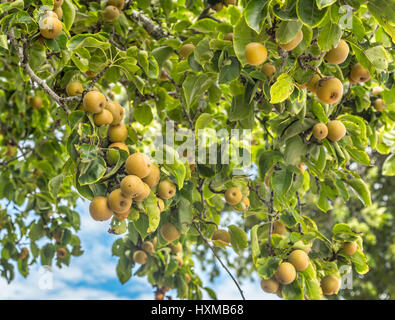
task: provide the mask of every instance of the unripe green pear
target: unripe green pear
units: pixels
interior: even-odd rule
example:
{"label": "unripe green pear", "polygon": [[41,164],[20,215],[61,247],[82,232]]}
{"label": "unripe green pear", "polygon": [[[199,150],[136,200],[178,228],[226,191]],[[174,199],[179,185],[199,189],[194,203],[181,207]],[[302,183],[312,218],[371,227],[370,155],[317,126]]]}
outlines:
{"label": "unripe green pear", "polygon": [[74,96],[81,95],[83,91],[83,87],[81,83],[78,81],[72,81],[68,83],[66,87],[66,92],[68,95],[69,96]]}
{"label": "unripe green pear", "polygon": [[126,126],[123,124],[119,124],[117,125],[111,125],[108,131],[108,136],[111,142],[124,142],[127,138],[128,134],[128,130]]}
{"label": "unripe green pear", "polygon": [[266,47],[262,44],[257,42],[250,42],[245,48],[245,57],[249,65],[256,66],[262,64],[267,58],[267,51]]}
{"label": "unripe green pear", "polygon": [[102,93],[95,91],[88,91],[90,92],[86,93],[83,99],[83,103],[84,109],[88,112],[95,113],[93,114],[102,112],[107,102],[106,98]]}
{"label": "unripe green pear", "polygon": [[125,163],[125,168],[128,174],[135,175],[141,178],[145,178],[146,177],[151,173],[152,169],[152,164],[149,157],[145,154],[137,152],[135,153],[134,153],[128,157]]}
{"label": "unripe green pear", "polygon": [[327,137],[328,133],[328,129],[326,125],[323,123],[318,123],[314,125],[313,130],[313,135],[316,139],[321,140]]}
{"label": "unripe green pear", "polygon": [[295,267],[296,271],[301,271],[306,270],[309,264],[309,258],[305,251],[301,250],[296,250],[292,251],[288,258],[288,261]]}
{"label": "unripe green pear", "polygon": [[138,250],[134,252],[133,257],[133,261],[139,264],[143,265],[147,263],[148,259],[148,257],[146,253],[142,250]]}
{"label": "unripe green pear", "polygon": [[114,6],[110,5],[104,9],[103,16],[104,20],[108,22],[112,22],[120,17],[120,12],[118,8]]}
{"label": "unripe green pear", "polygon": [[317,96],[321,102],[329,104],[333,104],[337,102],[342,98],[343,92],[343,86],[342,82],[338,79],[334,77],[324,77],[318,81],[316,93]]}
{"label": "unripe green pear", "polygon": [[[225,230],[219,229],[214,232],[211,239],[214,240],[219,241],[224,244],[228,246],[231,241],[231,236],[229,232]],[[216,244],[213,245],[216,246]]]}
{"label": "unripe green pear", "polygon": [[285,224],[281,221],[278,220],[273,222],[273,228],[272,233],[275,234],[284,235],[286,232],[286,228]]}
{"label": "unripe green pear", "polygon": [[234,187],[230,187],[232,188],[227,189],[225,193],[225,198],[226,202],[230,205],[236,205],[240,203],[243,197],[243,196],[239,188]]}
{"label": "unripe green pear", "polygon": [[187,59],[191,53],[195,50],[195,46],[192,44],[185,44],[180,48],[179,53],[182,58]]}
{"label": "unripe green pear", "polygon": [[275,293],[277,292],[279,287],[279,283],[274,279],[262,279],[261,282],[261,287],[264,292],[269,293]]}
{"label": "unripe green pear", "polygon": [[287,262],[281,262],[276,272],[275,277],[278,282],[284,285],[290,284],[291,283],[295,280],[296,276],[296,272],[295,268],[291,263]]}
{"label": "unripe green pear", "polygon": [[175,196],[176,192],[176,187],[173,183],[168,180],[163,180],[165,181],[161,181],[158,186],[158,191],[159,197],[166,200],[167,199],[169,199]]}
{"label": "unripe green pear", "polygon": [[346,60],[349,53],[349,47],[346,41],[345,41],[341,39],[336,47],[335,47],[329,51],[327,53],[325,56],[325,60],[330,63],[335,65],[343,63]]}
{"label": "unripe green pear", "polygon": [[138,177],[134,175],[128,175],[122,179],[120,186],[123,195],[127,197],[135,198],[143,192],[144,192],[144,184],[142,180]]}
{"label": "unripe green pear", "polygon": [[346,133],[346,129],[344,125],[341,121],[337,120],[333,120],[329,122],[327,126],[328,128],[328,133],[327,138],[332,141],[335,142],[340,140],[344,137]]}
{"label": "unripe green pear", "polygon": [[104,221],[110,219],[113,214],[111,210],[108,205],[108,202],[106,197],[98,196],[93,199],[90,204],[89,208],[90,214],[93,219],[97,221]]}
{"label": "unripe green pear", "polygon": [[284,44],[278,44],[282,49],[286,51],[290,51],[297,47],[302,40],[303,38],[303,33],[301,29],[292,41],[289,42]]}
{"label": "unripe green pear", "polygon": [[177,229],[172,223],[168,222],[167,222],[163,224],[160,229],[160,233],[163,239],[168,242],[172,242],[178,239],[179,239],[180,235],[179,231]]}
{"label": "unripe green pear", "polygon": [[357,250],[357,242],[346,242],[343,246],[343,252],[347,255],[353,255]]}
{"label": "unripe green pear", "polygon": [[338,292],[338,291],[340,287],[340,279],[332,275],[328,275],[321,280],[321,287],[324,295],[332,295]]}

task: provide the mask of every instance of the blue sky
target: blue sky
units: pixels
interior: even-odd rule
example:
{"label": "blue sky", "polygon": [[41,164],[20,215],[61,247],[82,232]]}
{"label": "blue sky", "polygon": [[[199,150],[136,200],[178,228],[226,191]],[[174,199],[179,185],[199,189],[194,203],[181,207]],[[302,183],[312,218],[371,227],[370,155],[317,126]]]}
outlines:
{"label": "blue sky", "polygon": [[[84,253],[81,257],[72,257],[70,266],[60,269],[55,267],[50,272],[37,265],[32,267],[29,276],[25,279],[17,273],[16,278],[10,285],[0,277],[0,299],[154,299],[153,290],[145,278],[133,277],[124,285],[120,284],[115,273],[117,258],[111,256],[111,248],[116,236],[107,233],[109,222],[97,222],[92,220],[89,214],[88,203],[80,201],[78,207],[81,217],[81,229],[79,233]],[[222,272],[214,283],[209,283],[203,272],[197,270],[205,284],[217,291],[218,299],[240,299],[240,296],[234,284],[226,273]],[[243,281],[242,288],[247,299],[279,299],[276,295],[265,294],[260,288],[260,280],[256,274],[255,281]],[[176,295],[174,291],[168,291],[174,299]],[[203,299],[208,299],[206,293]]]}

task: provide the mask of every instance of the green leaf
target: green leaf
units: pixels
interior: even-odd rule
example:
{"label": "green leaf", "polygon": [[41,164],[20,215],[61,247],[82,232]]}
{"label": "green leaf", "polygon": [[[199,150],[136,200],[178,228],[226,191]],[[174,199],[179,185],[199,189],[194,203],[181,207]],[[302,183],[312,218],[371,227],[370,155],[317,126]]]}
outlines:
{"label": "green leaf", "polygon": [[259,41],[257,33],[247,25],[245,18],[242,16],[234,28],[233,37],[233,43],[235,54],[244,67],[247,63],[245,56],[245,48],[249,43]]}
{"label": "green leaf", "polygon": [[75,8],[71,1],[72,0],[64,0],[63,5],[62,3],[63,17],[62,19],[66,30],[70,30],[73,24],[75,17],[76,13]]}
{"label": "green leaf", "polygon": [[304,280],[303,277],[298,277],[298,279],[297,279],[290,284],[282,287],[282,294],[285,299],[290,300],[302,300],[304,299],[303,284]]}
{"label": "green leaf", "polygon": [[202,113],[198,118],[196,121],[195,126],[196,134],[197,134],[199,129],[203,129],[207,128],[214,118],[215,117],[211,114],[206,113]]}
{"label": "green leaf", "polygon": [[273,188],[275,192],[276,193],[281,196],[285,195],[289,190],[292,184],[292,181],[293,173],[290,169],[286,168],[279,171],[277,171],[273,172],[271,180],[272,182]]}
{"label": "green leaf", "polygon": [[369,270],[369,266],[367,263],[367,259],[363,252],[359,248],[353,255],[349,256],[349,257],[353,264],[356,271],[360,274],[366,274]]}
{"label": "green leaf", "polygon": [[203,74],[189,74],[183,83],[183,87],[186,104],[189,108],[193,106],[200,98],[203,93],[210,87],[212,83],[212,79],[206,74],[202,73]]}
{"label": "green leaf", "polygon": [[145,103],[144,104],[138,105],[134,107],[134,112],[133,114],[136,120],[140,123],[145,126],[149,125],[152,122],[153,118],[153,114],[150,105],[149,105]]}
{"label": "green leaf", "polygon": [[48,186],[49,191],[55,200],[56,199],[58,198],[58,195],[63,183],[63,174],[61,174],[59,175],[54,177],[49,181]]}
{"label": "green leaf", "polygon": [[273,168],[278,162],[283,161],[283,157],[281,153],[278,151],[266,151],[261,154],[261,155],[259,159],[259,174],[261,179],[264,179],[269,170]]}
{"label": "green leaf", "polygon": [[278,257],[272,256],[268,256],[270,257],[261,258],[256,261],[256,266],[257,272],[259,276],[265,279],[269,279],[274,276],[276,272],[281,261]]}
{"label": "green leaf", "polygon": [[131,277],[132,276],[131,269],[129,266],[128,260],[126,256],[122,255],[120,258],[117,265],[116,270],[119,281],[123,284],[127,282]]}
{"label": "green leaf", "polygon": [[322,9],[331,5],[333,4],[338,0],[316,0],[317,5],[319,9]]}
{"label": "green leaf", "polygon": [[219,84],[229,82],[239,77],[241,71],[241,67],[240,63],[236,57],[230,57],[229,61],[228,59],[229,64],[225,64],[225,65],[221,70],[219,76]]}
{"label": "green leaf", "polygon": [[287,73],[283,73],[278,77],[276,82],[271,86],[270,90],[270,94],[271,98],[270,103],[275,104],[275,103],[279,103],[289,98],[292,93],[294,89],[294,81],[292,77],[288,74]]}
{"label": "green leaf", "polygon": [[288,43],[294,39],[301,29],[303,24],[299,21],[282,21],[280,25],[280,26],[276,32],[276,38],[277,42],[283,44]]}
{"label": "green leaf", "polygon": [[264,0],[250,0],[247,5],[247,6],[244,11],[244,14],[245,20],[249,27],[256,31],[258,33],[259,33],[268,15],[268,9],[270,1]]}
{"label": "green leaf", "polygon": [[327,13],[327,8],[320,10],[317,5],[316,0],[298,0],[297,3],[297,14],[302,23],[308,26],[313,28],[318,26],[324,19]]}
{"label": "green leaf", "polygon": [[391,154],[391,155],[387,157],[383,164],[383,167],[382,172],[384,176],[394,176],[395,174],[395,154]]}
{"label": "green leaf", "polygon": [[156,197],[152,191],[149,196],[145,201],[144,199],[144,207],[146,208],[148,216],[149,225],[146,233],[150,233],[154,232],[157,228],[159,224],[160,220],[160,211],[158,207],[157,201],[158,201]]}
{"label": "green leaf", "polygon": [[233,248],[236,252],[240,254],[242,250],[248,247],[248,239],[246,234],[245,231],[234,225],[230,225],[229,227],[228,225],[229,232],[231,236],[231,244]]}
{"label": "green leaf", "polygon": [[351,179],[345,180],[345,182],[349,184],[356,193],[358,197],[363,203],[366,206],[370,206],[372,205],[370,191],[368,186],[362,179],[355,178]]}
{"label": "green leaf", "polygon": [[97,158],[86,164],[82,164],[82,167],[80,172],[80,176],[78,177],[78,181],[81,186],[92,184],[97,182],[103,177],[106,172],[106,164],[103,158]]}
{"label": "green leaf", "polygon": [[325,25],[325,26],[321,31],[318,36],[317,41],[319,47],[324,51],[328,51],[333,48],[337,46],[340,40],[342,35],[342,31],[338,24],[334,24],[330,22]]}

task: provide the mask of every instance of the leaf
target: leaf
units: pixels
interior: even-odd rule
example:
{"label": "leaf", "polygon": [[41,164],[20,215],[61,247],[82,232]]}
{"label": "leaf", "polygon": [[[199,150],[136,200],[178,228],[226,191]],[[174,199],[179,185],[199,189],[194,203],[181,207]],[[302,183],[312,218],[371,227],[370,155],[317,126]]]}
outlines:
{"label": "leaf", "polygon": [[128,260],[126,256],[122,255],[119,260],[117,265],[116,270],[117,276],[119,280],[122,284],[126,283],[131,277],[132,276],[131,272],[131,268],[129,266]]}
{"label": "leaf", "polygon": [[242,16],[234,28],[233,37],[233,46],[237,57],[243,66],[247,64],[245,56],[245,48],[248,43],[259,41],[257,33],[247,25],[245,18]]}
{"label": "leaf", "polygon": [[229,120],[232,121],[238,121],[247,118],[253,111],[253,106],[246,102],[245,100],[245,96],[244,94],[242,95],[238,95],[233,97],[230,109],[229,116]]}
{"label": "leaf", "polygon": [[265,279],[269,279],[274,276],[276,272],[281,261],[278,257],[272,256],[267,257],[261,258],[257,260],[256,265],[257,272],[259,276]]}
{"label": "leaf", "polygon": [[286,168],[284,169],[279,170],[281,171],[275,171],[272,175],[271,181],[272,181],[273,188],[275,192],[276,193],[281,196],[285,195],[289,190],[292,184],[292,181],[293,173],[290,169]]}
{"label": "leaf", "polygon": [[322,9],[331,5],[335,3],[338,0],[316,0],[317,6],[320,9]]}
{"label": "leaf", "polygon": [[275,104],[275,103],[279,103],[289,98],[292,93],[294,89],[294,81],[292,77],[288,74],[287,73],[283,73],[278,77],[276,82],[271,86],[270,90],[270,94],[271,98],[270,103]]}
{"label": "leaf", "polygon": [[63,14],[63,18],[62,19],[66,30],[70,30],[73,24],[76,14],[75,8],[71,1],[72,0],[65,0],[62,5]]}
{"label": "leaf", "polygon": [[294,39],[301,29],[303,24],[299,21],[284,21],[282,22],[281,22],[280,26],[276,32],[276,38],[277,42],[283,44],[288,43]]}
{"label": "leaf", "polygon": [[233,248],[236,252],[240,254],[242,249],[244,249],[248,247],[248,239],[246,234],[245,231],[234,225],[230,225],[229,227],[228,225],[229,232],[231,236],[231,244]]}
{"label": "leaf", "polygon": [[292,138],[287,140],[284,152],[284,156],[285,162],[286,164],[291,165],[298,166],[301,161],[301,157],[305,155],[307,152],[307,145],[305,144],[300,136],[297,135]]}
{"label": "leaf", "polygon": [[184,182],[186,175],[186,171],[184,163],[181,160],[177,151],[176,151],[171,147],[165,144],[157,151],[158,156],[161,156],[164,161],[163,165],[176,179],[179,190],[183,189]]}
{"label": "leaf", "polygon": [[297,14],[302,23],[308,26],[313,28],[318,26],[324,19],[327,13],[327,8],[320,10],[317,5],[316,0],[298,0],[297,3]]}
{"label": "leaf", "polygon": [[359,248],[353,255],[349,256],[353,264],[356,271],[360,274],[366,274],[369,270],[369,266],[367,263],[367,259],[363,252]]}
{"label": "leaf", "polygon": [[391,154],[391,155],[387,157],[383,164],[382,173],[385,176],[394,176],[395,174],[395,154]]}
{"label": "leaf", "polygon": [[144,207],[145,207],[147,211],[149,224],[148,225],[147,233],[151,233],[155,231],[157,228],[159,224],[160,220],[160,211],[158,207],[157,199],[153,192],[151,192],[149,196],[145,201],[144,199]]}
{"label": "leaf", "polygon": [[152,122],[153,118],[153,114],[151,108],[148,104],[145,103],[145,104],[138,105],[134,107],[134,112],[133,114],[136,120],[140,123],[145,126],[149,125]]}
{"label": "leaf", "polygon": [[333,48],[337,46],[340,40],[342,35],[342,31],[338,24],[334,24],[330,22],[325,25],[325,26],[321,31],[318,36],[317,41],[319,47],[324,51],[328,51]]}
{"label": "leaf", "polygon": [[198,130],[207,128],[214,118],[213,114],[203,113],[202,114],[201,113],[196,121],[195,126],[196,133],[197,135]]}
{"label": "leaf", "polygon": [[219,84],[229,82],[239,77],[241,71],[241,67],[240,63],[236,57],[230,57],[229,61],[230,63],[231,64],[226,64],[221,70],[219,74]]}
{"label": "leaf", "polygon": [[266,175],[278,162],[283,161],[283,157],[281,153],[278,151],[266,151],[261,154],[261,155],[259,159],[259,174],[261,179],[264,179]]}
{"label": "leaf", "polygon": [[258,33],[259,33],[268,15],[268,8],[270,1],[264,0],[250,0],[247,5],[247,6],[244,11],[244,15],[247,25]]}
{"label": "leaf", "polygon": [[303,277],[298,277],[297,279],[290,284],[282,287],[282,294],[285,299],[290,300],[303,300],[304,298],[303,285],[304,281]]}
{"label": "leaf", "polygon": [[251,245],[253,262],[256,263],[256,259],[260,256],[260,251],[258,235],[258,231],[259,225],[257,224],[251,228],[250,237],[251,235]]}
{"label": "leaf", "polygon": [[206,74],[202,73],[203,74],[189,74],[183,83],[182,87],[183,87],[186,104],[188,108],[192,107],[206,90],[210,87],[212,83],[212,79]]}
{"label": "leaf", "polygon": [[383,46],[377,46],[369,48],[365,52],[366,56],[375,68],[376,70],[381,71],[386,71],[388,67],[388,62],[391,61],[390,55],[388,53],[384,48]]}
{"label": "leaf", "polygon": [[58,194],[62,186],[63,182],[63,174],[61,174],[59,175],[54,177],[49,181],[48,186],[49,191],[55,200],[56,199],[58,198]]}
{"label": "leaf", "polygon": [[95,183],[99,181],[104,175],[106,172],[106,164],[103,158],[97,158],[88,163],[83,165],[83,168],[79,177],[78,176],[78,181],[80,184],[82,186]]}
{"label": "leaf", "polygon": [[372,204],[370,191],[368,186],[362,179],[354,178],[353,179],[345,180],[345,182],[349,184],[356,193],[358,197],[363,203],[366,206],[371,206]]}

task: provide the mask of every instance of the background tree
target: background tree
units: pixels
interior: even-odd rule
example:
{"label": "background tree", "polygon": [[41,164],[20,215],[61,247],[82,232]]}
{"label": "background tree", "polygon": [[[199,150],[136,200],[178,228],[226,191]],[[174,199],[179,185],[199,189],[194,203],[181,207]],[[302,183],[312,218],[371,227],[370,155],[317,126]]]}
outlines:
{"label": "background tree", "polygon": [[[120,282],[125,283],[133,276],[146,276],[154,288],[156,299],[163,299],[170,288],[175,288],[179,298],[200,299],[204,289],[214,298],[216,293],[204,284],[194,270],[194,263],[200,260],[213,278],[218,275],[217,263],[226,270],[244,299],[239,280],[258,272],[263,290],[288,299],[322,299],[338,292],[345,265],[352,266],[353,272],[361,275],[352,294],[342,290],[340,296],[350,298],[390,298],[393,287],[390,277],[394,251],[392,220],[394,198],[391,191],[395,169],[394,144],[393,33],[395,7],[392,1],[334,0],[223,0],[193,1],[187,0],[29,1],[0,2],[0,104],[1,126],[0,197],[3,201],[0,215],[1,275],[12,282],[16,267],[23,276],[28,276],[30,264],[68,266],[71,257],[83,254],[78,234],[80,222],[75,206],[79,197],[90,200],[89,214],[97,221],[111,220],[108,232],[122,236],[114,242],[112,254],[120,258],[116,268]],[[196,152],[205,146],[230,159],[230,163],[193,161]],[[154,133],[165,134],[170,120],[178,137],[169,144],[159,145]],[[252,131],[252,145],[231,136],[232,129]],[[236,155],[251,154],[251,168],[234,174],[241,161]],[[198,132],[203,129],[217,130],[206,133],[212,138],[205,144]],[[187,138],[197,143],[195,149],[183,151]],[[173,162],[159,163],[161,153],[174,158]]]}

